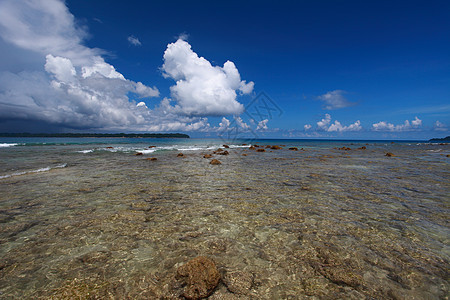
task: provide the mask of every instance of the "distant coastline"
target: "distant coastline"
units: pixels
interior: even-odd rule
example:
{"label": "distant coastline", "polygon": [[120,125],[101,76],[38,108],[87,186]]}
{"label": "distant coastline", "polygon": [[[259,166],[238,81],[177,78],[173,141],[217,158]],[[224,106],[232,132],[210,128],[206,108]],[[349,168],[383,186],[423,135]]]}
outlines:
{"label": "distant coastline", "polygon": [[45,137],[68,138],[190,138],[190,136],[186,134],[176,133],[0,133],[0,137]]}
{"label": "distant coastline", "polygon": [[429,140],[429,142],[450,142],[450,136],[448,136],[444,138],[434,138]]}

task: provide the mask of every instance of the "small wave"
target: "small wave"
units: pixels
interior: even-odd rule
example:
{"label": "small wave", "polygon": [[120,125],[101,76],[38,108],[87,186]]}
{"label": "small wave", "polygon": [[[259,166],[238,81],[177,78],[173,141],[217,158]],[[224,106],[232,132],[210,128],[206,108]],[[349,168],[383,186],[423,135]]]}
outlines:
{"label": "small wave", "polygon": [[83,154],[91,153],[95,150],[91,149],[88,149],[90,150],[81,150],[76,152],[81,153],[85,153]]}
{"label": "small wave", "polygon": [[11,147],[19,145],[18,143],[0,143],[0,148],[4,148]]}
{"label": "small wave", "polygon": [[136,150],[136,152],[141,152],[139,153],[147,154],[152,153],[156,151],[156,149],[146,149],[144,150]]}
{"label": "small wave", "polygon": [[63,168],[67,167],[67,164],[63,164],[52,167],[47,167],[29,171],[18,172],[16,173],[4,175],[0,176],[0,179],[9,178],[11,177],[24,175],[28,174],[44,172],[49,171],[53,169]]}

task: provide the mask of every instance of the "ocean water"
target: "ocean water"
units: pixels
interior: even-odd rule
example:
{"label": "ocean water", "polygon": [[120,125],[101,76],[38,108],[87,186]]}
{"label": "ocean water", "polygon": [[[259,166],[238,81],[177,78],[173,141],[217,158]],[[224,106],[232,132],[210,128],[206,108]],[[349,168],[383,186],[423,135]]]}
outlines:
{"label": "ocean water", "polygon": [[[420,142],[289,140],[226,141],[201,139],[41,138],[0,138],[0,299],[125,299],[177,299],[181,290],[173,282],[177,268],[200,254],[214,260],[224,278],[209,299],[449,299],[449,269],[450,156],[450,146]],[[223,164],[211,165],[204,154],[211,154],[225,143],[229,145],[229,155],[212,155]],[[281,145],[282,149],[257,152],[242,144]]]}

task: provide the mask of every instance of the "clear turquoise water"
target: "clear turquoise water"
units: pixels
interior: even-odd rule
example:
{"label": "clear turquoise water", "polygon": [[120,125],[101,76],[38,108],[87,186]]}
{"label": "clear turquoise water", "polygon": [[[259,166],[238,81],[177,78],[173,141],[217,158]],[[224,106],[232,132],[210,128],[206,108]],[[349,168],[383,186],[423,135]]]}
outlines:
{"label": "clear turquoise water", "polygon": [[[172,283],[176,268],[195,256],[206,255],[215,261],[223,275],[241,272],[251,279],[251,284],[239,293],[222,282],[210,298],[297,299],[337,299],[385,298],[402,299],[447,299],[449,285],[449,247],[450,157],[450,146],[418,142],[346,141],[256,140],[252,144],[286,145],[280,150],[267,149],[261,153],[241,146],[249,141],[228,141],[230,155],[213,155],[223,163],[214,167],[202,156],[225,144],[220,140],[182,139],[18,139],[0,139],[0,298],[114,298],[176,298],[179,292]],[[395,157],[385,157],[386,152],[393,152]],[[287,150],[294,146],[305,151]],[[344,145],[352,150],[337,150]],[[181,151],[186,156],[176,157]],[[155,156],[156,161],[145,160]]]}

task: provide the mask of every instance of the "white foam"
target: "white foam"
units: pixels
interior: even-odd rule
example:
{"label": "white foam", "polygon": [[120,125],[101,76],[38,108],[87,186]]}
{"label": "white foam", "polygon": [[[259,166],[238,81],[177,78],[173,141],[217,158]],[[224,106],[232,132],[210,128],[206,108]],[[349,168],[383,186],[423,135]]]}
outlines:
{"label": "white foam", "polygon": [[15,146],[20,145],[17,143],[0,143],[0,148],[12,147]]}
{"label": "white foam", "polygon": [[29,171],[16,172],[16,173],[4,175],[0,176],[0,179],[9,178],[15,176],[19,176],[28,174],[44,172],[52,170],[52,169],[63,168],[67,167],[67,164],[63,164],[52,167],[47,167]]}
{"label": "white foam", "polygon": [[229,145],[230,148],[248,148],[252,145]]}
{"label": "white foam", "polygon": [[84,154],[93,152],[95,150],[91,149],[88,149],[90,150],[81,150],[76,152],[80,153],[84,153]]}
{"label": "white foam", "polygon": [[206,148],[197,147],[193,146],[194,147],[186,148],[177,148],[177,150],[182,151],[192,151],[205,150]]}
{"label": "white foam", "polygon": [[139,153],[147,154],[152,153],[156,151],[156,149],[152,148],[153,149],[138,150],[135,151],[137,152],[141,152]]}

